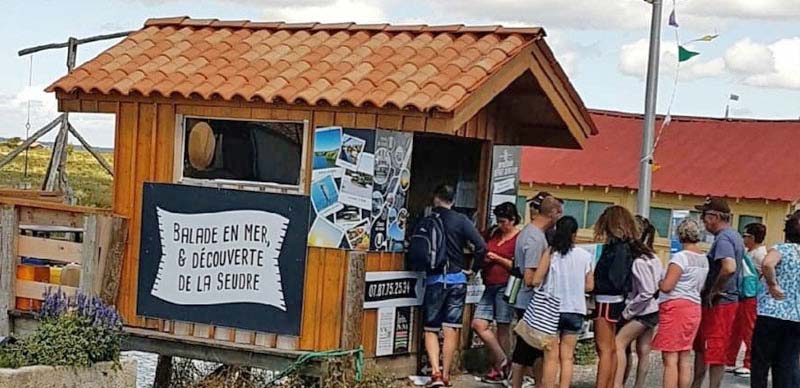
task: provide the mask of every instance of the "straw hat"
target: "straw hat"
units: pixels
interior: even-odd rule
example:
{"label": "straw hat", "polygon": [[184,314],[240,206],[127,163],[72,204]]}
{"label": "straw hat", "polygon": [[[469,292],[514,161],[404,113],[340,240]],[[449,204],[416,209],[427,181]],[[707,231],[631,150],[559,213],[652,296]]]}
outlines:
{"label": "straw hat", "polygon": [[191,128],[189,133],[188,152],[189,163],[197,170],[204,170],[208,168],[213,160],[216,142],[212,128],[205,122],[199,122]]}

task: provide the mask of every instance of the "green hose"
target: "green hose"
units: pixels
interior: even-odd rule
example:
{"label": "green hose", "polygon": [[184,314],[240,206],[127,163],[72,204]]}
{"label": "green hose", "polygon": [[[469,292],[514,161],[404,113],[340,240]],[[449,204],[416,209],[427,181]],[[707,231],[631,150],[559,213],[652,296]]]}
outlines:
{"label": "green hose", "polygon": [[310,361],[317,359],[326,359],[349,356],[355,354],[356,358],[355,364],[356,368],[356,372],[355,377],[357,382],[361,381],[363,377],[364,354],[362,345],[358,349],[348,350],[336,350],[317,352],[312,352],[304,353],[299,357],[288,367],[266,384],[270,387],[285,377],[295,372],[303,365]]}

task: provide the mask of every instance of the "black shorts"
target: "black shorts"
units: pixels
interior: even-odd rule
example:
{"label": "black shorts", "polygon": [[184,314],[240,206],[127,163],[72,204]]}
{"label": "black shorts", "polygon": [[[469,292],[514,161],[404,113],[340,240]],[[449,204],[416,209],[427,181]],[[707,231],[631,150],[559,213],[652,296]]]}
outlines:
{"label": "black shorts", "polygon": [[[542,350],[532,347],[520,337],[516,336],[515,346],[512,355],[512,362],[524,366],[533,366],[536,359],[543,358],[544,354]],[[518,320],[521,320],[525,310],[515,309]]]}
{"label": "black shorts", "polygon": [[512,355],[512,362],[524,366],[533,366],[536,359],[542,358],[544,354],[542,350],[530,346],[525,340],[518,336],[516,336],[516,343]]}
{"label": "black shorts", "polygon": [[659,321],[659,317],[658,312],[648,314],[634,317],[628,320],[621,318],[617,324],[617,328],[620,329],[630,322],[635,321],[639,322],[646,327],[650,329],[654,329],[658,325]]}
{"label": "black shorts", "polygon": [[641,323],[648,328],[651,329],[655,328],[659,322],[659,317],[658,312],[648,314],[644,315],[635,317],[630,320],[637,321]]}
{"label": "black shorts", "polygon": [[625,308],[625,302],[609,303],[597,302],[595,309],[591,315],[591,319],[603,319],[611,323],[618,323],[622,317],[622,313]]}

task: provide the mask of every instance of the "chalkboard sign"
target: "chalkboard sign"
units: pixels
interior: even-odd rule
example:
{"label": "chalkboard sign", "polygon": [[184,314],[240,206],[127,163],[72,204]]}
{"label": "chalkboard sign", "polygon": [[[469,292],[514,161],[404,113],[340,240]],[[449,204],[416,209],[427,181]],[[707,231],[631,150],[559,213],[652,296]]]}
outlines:
{"label": "chalkboard sign", "polygon": [[145,183],[143,197],[137,307],[137,313],[142,316],[208,324],[289,335],[299,335],[301,320],[309,215],[309,200],[307,196],[229,190],[179,185]]}

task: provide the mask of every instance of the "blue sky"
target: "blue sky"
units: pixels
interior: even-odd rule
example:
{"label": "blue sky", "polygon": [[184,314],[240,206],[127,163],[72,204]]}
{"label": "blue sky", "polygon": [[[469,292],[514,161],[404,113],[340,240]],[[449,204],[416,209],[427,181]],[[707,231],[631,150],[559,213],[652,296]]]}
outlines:
{"label": "blue sky", "polygon": [[[65,41],[68,36],[81,37],[140,28],[148,17],[187,15],[198,18],[303,21],[343,21],[441,24],[446,23],[524,25],[542,25],[548,32],[547,40],[588,107],[637,112],[643,109],[644,84],[650,5],[641,0],[502,0],[486,1],[464,0],[440,0],[433,2],[410,0],[211,0],[200,1],[161,0],[90,1],[10,1],[3,8],[5,23],[0,25],[0,100],[0,137],[24,136],[28,102],[31,101],[31,125],[33,130],[49,122],[56,114],[54,96],[41,90],[65,72],[65,50],[52,50],[34,55],[32,87],[28,87],[29,59],[16,56],[18,49],[40,44]],[[780,118],[797,119],[800,115],[800,22],[800,0],[678,0],[676,6],[682,42],[707,34],[719,33],[720,37],[711,42],[691,44],[701,55],[682,65],[673,114],[721,116],[730,93],[742,96],[731,108],[733,117]],[[659,92],[659,113],[665,112],[673,88],[675,55],[674,30],[666,25],[663,29],[662,64]],[[113,146],[113,117],[83,114],[74,116],[74,124],[94,145]],[[114,42],[108,41],[80,46],[78,63],[92,58]],[[664,20],[672,7],[672,0],[666,0]]]}

